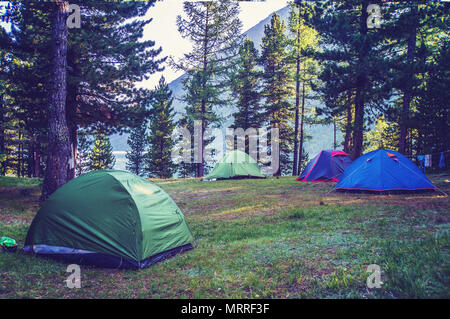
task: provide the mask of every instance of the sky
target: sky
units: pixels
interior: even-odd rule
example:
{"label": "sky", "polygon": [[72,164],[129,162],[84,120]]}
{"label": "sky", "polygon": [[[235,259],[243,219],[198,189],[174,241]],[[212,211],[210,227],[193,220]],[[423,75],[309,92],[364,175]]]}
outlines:
{"label": "sky", "polygon": [[[183,15],[183,0],[161,0],[156,2],[154,6],[149,9],[145,18],[152,18],[153,20],[145,27],[144,32],[143,40],[154,40],[156,48],[162,47],[162,52],[159,57],[173,56],[176,61],[185,53],[189,52],[191,48],[190,43],[188,39],[183,39],[177,29],[176,22],[177,15]],[[288,5],[288,0],[258,0],[254,1],[240,1],[240,13],[239,17],[243,25],[242,32],[246,31],[274,12]],[[156,86],[162,73],[165,77],[168,84],[184,73],[181,71],[176,71],[165,65],[165,71],[151,75],[149,80],[141,82],[137,86],[152,89]],[[1,25],[9,30],[9,25],[0,21]],[[6,1],[0,1],[0,6],[6,4]],[[203,0],[193,0],[197,2]]]}
{"label": "sky", "polygon": [[[176,22],[177,15],[183,15],[183,0],[163,0],[157,2],[148,12],[146,18],[153,18],[152,22],[148,24],[144,30],[144,40],[151,40],[155,41],[155,47],[162,47],[161,57],[168,56],[173,56],[176,61],[185,53],[189,52],[191,48],[189,40],[183,39],[177,29]],[[239,17],[243,25],[242,32],[246,31],[274,12],[288,5],[288,0],[266,0],[264,1],[258,1],[240,2],[240,13]],[[167,66],[162,73],[168,82],[169,83],[183,74],[180,70],[177,72]],[[151,76],[149,80],[142,82],[141,86],[151,89],[155,87],[161,76],[161,73],[156,73]]]}

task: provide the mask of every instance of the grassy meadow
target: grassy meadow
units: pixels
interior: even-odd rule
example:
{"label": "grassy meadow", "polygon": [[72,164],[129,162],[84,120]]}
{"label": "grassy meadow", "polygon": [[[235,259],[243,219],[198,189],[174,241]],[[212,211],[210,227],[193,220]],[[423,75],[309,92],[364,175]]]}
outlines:
{"label": "grassy meadow", "polygon": [[[260,180],[238,180],[203,182],[196,179],[152,180],[169,193],[184,213],[194,234],[198,247],[142,270],[126,270],[104,269],[81,266],[81,289],[66,288],[67,264],[52,260],[25,255],[19,250],[15,253],[0,252],[0,298],[450,298],[450,199],[439,193],[387,195],[329,193],[334,184],[297,182],[293,176]],[[0,236],[14,237],[22,248],[31,221],[39,208],[40,180],[0,177]],[[370,274],[366,270],[371,263],[381,266],[382,288],[367,289],[366,280]],[[450,194],[450,174],[430,175],[433,184]]]}

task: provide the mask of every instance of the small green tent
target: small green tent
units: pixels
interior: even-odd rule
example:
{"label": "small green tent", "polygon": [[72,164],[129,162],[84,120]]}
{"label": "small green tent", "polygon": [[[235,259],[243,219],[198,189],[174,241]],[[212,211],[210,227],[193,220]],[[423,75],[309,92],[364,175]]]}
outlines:
{"label": "small green tent", "polygon": [[185,218],[175,202],[160,188],[153,183],[128,172],[113,170],[102,170],[85,174],[68,182],[53,193],[38,212],[31,225],[26,238],[24,251],[62,259],[71,262],[89,264],[105,267],[122,268],[144,268],[162,259],[192,248],[193,237]]}
{"label": "small green tent", "polygon": [[234,150],[225,154],[225,155],[216,165],[211,173],[204,178],[207,179],[225,179],[229,178],[250,177],[264,178],[265,176],[261,172],[256,161],[252,157],[247,154],[243,152],[238,150]]}

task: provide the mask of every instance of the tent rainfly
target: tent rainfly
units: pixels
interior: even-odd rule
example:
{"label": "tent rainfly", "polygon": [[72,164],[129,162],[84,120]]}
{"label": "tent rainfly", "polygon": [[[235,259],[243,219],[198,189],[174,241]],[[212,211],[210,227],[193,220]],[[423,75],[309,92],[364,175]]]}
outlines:
{"label": "tent rainfly", "polygon": [[244,152],[238,150],[234,150],[225,154],[225,155],[215,166],[211,173],[204,178],[207,179],[219,179],[242,178],[265,178],[265,174],[262,174],[256,161],[250,156]]}
{"label": "tent rainfly", "polygon": [[310,161],[300,175],[296,180],[304,182],[337,182],[347,167],[351,165],[352,161],[350,156],[346,153],[342,151],[330,150],[323,150]]}
{"label": "tent rainfly", "polygon": [[27,234],[24,251],[60,259],[68,262],[94,265],[102,267],[135,269],[147,267],[158,261],[189,249],[193,248],[193,236],[183,214],[173,200],[160,188],[151,182],[128,172],[113,170],[102,170],[85,174],[70,181],[55,191],[44,204],[35,217]]}
{"label": "tent rainfly", "polygon": [[335,187],[336,191],[367,191],[379,193],[386,192],[412,192],[432,190],[438,190],[415,164],[402,154],[397,151],[380,149],[365,154],[354,161],[350,167],[348,167]]}

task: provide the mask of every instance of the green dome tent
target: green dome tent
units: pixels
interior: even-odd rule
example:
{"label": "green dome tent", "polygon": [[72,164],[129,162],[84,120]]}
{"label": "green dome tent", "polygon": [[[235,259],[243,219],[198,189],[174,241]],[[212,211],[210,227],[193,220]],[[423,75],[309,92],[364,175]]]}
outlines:
{"label": "green dome tent", "polygon": [[85,174],[68,182],[53,193],[38,212],[33,221],[27,234],[24,251],[66,260],[70,262],[97,265],[102,267],[123,268],[143,268],[165,258],[192,248],[193,237],[185,218],[175,202],[160,188],[153,183],[128,172],[113,170],[103,170]]}
{"label": "green dome tent", "polygon": [[247,154],[243,152],[238,150],[234,150],[225,154],[225,155],[216,165],[211,173],[204,178],[207,179],[222,179],[244,177],[253,177],[264,178],[265,176],[261,172],[256,161],[251,157]]}

